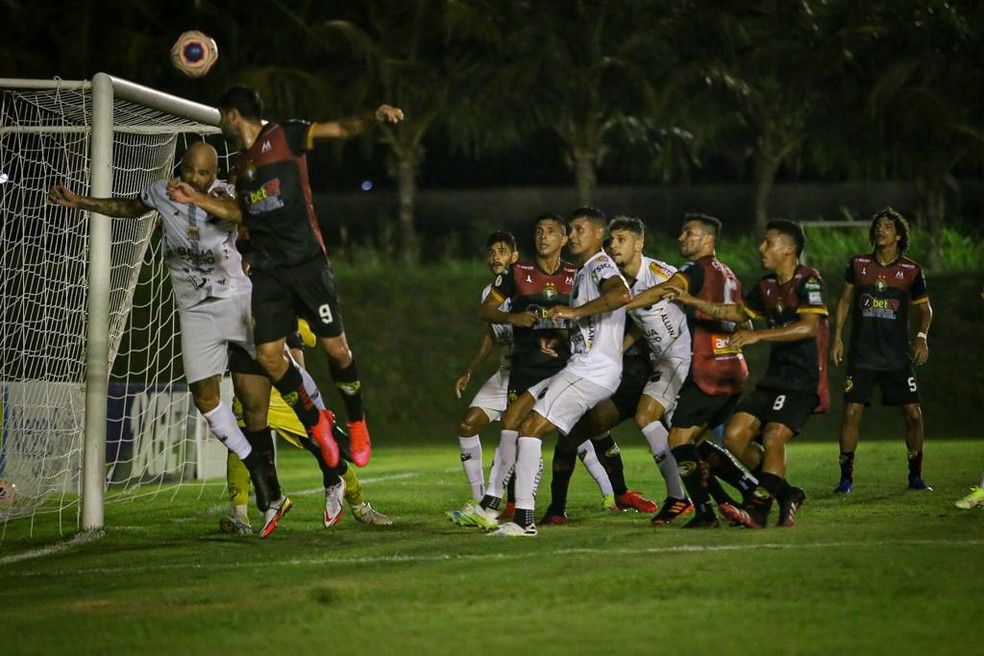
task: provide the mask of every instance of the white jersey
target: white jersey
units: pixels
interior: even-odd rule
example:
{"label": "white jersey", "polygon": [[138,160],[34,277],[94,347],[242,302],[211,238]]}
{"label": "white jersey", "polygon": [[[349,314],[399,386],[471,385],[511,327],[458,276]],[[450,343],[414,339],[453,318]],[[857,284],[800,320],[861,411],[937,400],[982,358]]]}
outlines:
{"label": "white jersey", "polygon": [[[625,324],[626,311],[623,307],[613,311],[600,313],[577,319],[572,329],[571,340],[572,355],[564,371],[575,374],[614,392],[619,384],[622,368],[622,348]],[[571,294],[572,307],[578,307],[601,297],[600,287],[608,278],[622,277],[617,267],[610,257],[602,251],[589,258],[576,274]]]}
{"label": "white jersey", "polygon": [[[236,247],[237,227],[234,223],[219,220],[194,205],[174,202],[167,195],[167,181],[160,180],[141,192],[141,202],[159,212],[163,225],[164,259],[170,271],[176,302],[179,309],[188,309],[208,299],[232,297],[252,292],[251,282],[242,270],[242,259]],[[208,191],[223,190],[232,195],[233,187],[216,180]]]}
{"label": "white jersey", "polygon": [[[499,348],[500,360],[499,370],[509,370],[513,345],[513,326],[510,324],[504,324],[490,323],[494,341]],[[498,309],[504,312],[509,312],[511,308],[511,298],[507,298],[499,307]],[[482,303],[486,299],[492,288],[492,283],[484,287],[482,294]]]}
{"label": "white jersey", "polygon": [[[654,360],[674,356],[685,356],[689,359],[691,351],[691,340],[685,313],[679,306],[666,298],[651,306],[630,310],[628,314],[644,336]],[[642,256],[642,262],[635,281],[631,286],[632,295],[636,296],[643,291],[668,280],[677,271],[675,267],[653,258]]]}

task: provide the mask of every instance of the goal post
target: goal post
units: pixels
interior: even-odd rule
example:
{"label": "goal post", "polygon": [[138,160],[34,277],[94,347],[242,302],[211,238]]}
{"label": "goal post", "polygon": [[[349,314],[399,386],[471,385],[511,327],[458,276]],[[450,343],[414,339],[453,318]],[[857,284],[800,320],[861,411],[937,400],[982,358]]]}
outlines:
{"label": "goal post", "polygon": [[[18,498],[0,498],[0,523],[42,512],[75,515],[73,523],[86,530],[103,527],[106,486],[125,470],[135,485],[192,469],[181,439],[138,445],[135,435],[109,445],[118,459],[124,451],[141,452],[144,463],[163,458],[169,465],[136,466],[107,463],[107,427],[111,425],[110,405],[131,408],[123,434],[151,424],[153,436],[195,431],[188,418],[195,415],[186,389],[176,389],[181,372],[177,319],[160,243],[152,237],[158,216],[150,211],[138,220],[124,220],[46,204],[49,186],[62,181],[78,193],[97,197],[134,196],[156,180],[172,177],[179,144],[218,133],[219,112],[211,107],[98,72],[90,81],[0,79],[0,237],[6,246],[0,256],[0,479],[16,484]],[[133,380],[161,399],[111,400],[110,380],[117,358],[135,361]],[[133,308],[138,281],[150,290],[141,307]],[[133,345],[138,328],[150,343]],[[125,354],[118,352],[122,341],[133,350]]]}

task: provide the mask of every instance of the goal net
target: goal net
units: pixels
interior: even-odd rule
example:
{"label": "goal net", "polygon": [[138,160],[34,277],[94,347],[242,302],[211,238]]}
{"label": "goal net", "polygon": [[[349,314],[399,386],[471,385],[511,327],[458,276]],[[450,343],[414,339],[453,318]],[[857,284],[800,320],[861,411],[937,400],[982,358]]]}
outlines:
{"label": "goal net", "polygon": [[163,266],[156,212],[149,212],[138,219],[116,219],[48,204],[47,191],[57,182],[82,195],[132,197],[157,180],[175,176],[175,159],[190,142],[217,132],[218,111],[99,73],[91,82],[0,80],[0,340],[0,537],[15,527],[56,524],[58,533],[102,526],[104,503],[170,489],[172,484],[203,477],[219,458],[224,463],[224,448],[215,453],[182,380],[179,330],[167,269]]}

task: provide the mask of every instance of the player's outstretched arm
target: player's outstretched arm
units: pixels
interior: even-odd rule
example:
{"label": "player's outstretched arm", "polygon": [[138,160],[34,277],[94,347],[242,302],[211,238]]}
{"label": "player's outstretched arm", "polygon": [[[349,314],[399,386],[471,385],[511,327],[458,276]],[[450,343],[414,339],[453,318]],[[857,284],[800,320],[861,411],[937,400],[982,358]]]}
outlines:
{"label": "player's outstretched arm", "polygon": [[121,198],[93,198],[76,194],[63,185],[57,183],[48,191],[48,202],[52,204],[70,208],[96,212],[108,216],[123,218],[135,218],[147,213],[150,209],[138,198],[127,199]]}
{"label": "player's outstretched arm", "polygon": [[383,104],[373,111],[363,114],[328,122],[317,122],[312,124],[310,134],[312,139],[332,139],[347,138],[356,136],[380,123],[388,123],[395,124],[404,119],[404,113],[398,108]]}
{"label": "player's outstretched arm", "polygon": [[670,279],[663,283],[648,288],[636,294],[626,306],[627,311],[628,310],[651,306],[674,293],[674,290],[688,288],[688,280],[682,273],[675,273]]}
{"label": "player's outstretched arm", "polygon": [[237,200],[226,194],[219,193],[211,194],[206,194],[195,189],[186,182],[174,181],[168,184],[167,193],[169,198],[177,203],[193,204],[204,210],[209,214],[217,218],[234,223],[242,223],[242,213],[241,208]]}
{"label": "player's outstretched arm", "polygon": [[740,330],[731,335],[728,344],[740,348],[762,341],[775,342],[786,342],[797,341],[814,338],[819,327],[821,315],[816,313],[803,313],[799,315],[799,320],[785,326],[765,329],[756,331]]}
{"label": "player's outstretched arm", "polygon": [[579,307],[557,306],[550,309],[547,316],[552,319],[575,319],[590,316],[601,313],[613,311],[627,305],[632,299],[631,292],[622,276],[612,276],[602,282],[599,290],[602,294],[597,298]]}
{"label": "player's outstretched arm", "polygon": [[693,307],[697,310],[712,318],[741,324],[749,321],[751,317],[740,304],[730,304],[716,303],[691,296],[685,289],[672,285],[672,279],[663,285],[666,285],[667,297],[681,304]]}

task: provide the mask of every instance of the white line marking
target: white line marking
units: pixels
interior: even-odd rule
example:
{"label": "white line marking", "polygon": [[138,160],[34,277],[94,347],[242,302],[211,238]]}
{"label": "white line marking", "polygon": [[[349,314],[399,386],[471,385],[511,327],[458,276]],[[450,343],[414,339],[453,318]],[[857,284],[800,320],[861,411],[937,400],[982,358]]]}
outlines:
{"label": "white line marking", "polygon": [[0,566],[61,552],[77,547],[82,546],[103,537],[105,533],[101,530],[84,531],[77,534],[67,541],[50,545],[30,551],[0,558]]}
{"label": "white line marking", "polygon": [[[88,568],[74,569],[69,572],[55,571],[48,568],[34,572],[10,572],[10,576],[31,577],[43,576],[47,577],[86,574],[136,574],[152,571],[185,570],[190,568],[204,570],[230,570],[252,568],[268,568],[278,566],[309,567],[313,565],[434,562],[462,560],[467,561],[524,560],[533,557],[543,557],[573,555],[638,555],[684,553],[707,553],[769,549],[779,550],[845,548],[853,549],[910,546],[947,546],[964,547],[984,545],[984,540],[915,540],[880,542],[834,542],[799,544],[762,543],[756,544],[708,545],[687,545],[632,549],[572,548],[547,551],[525,551],[521,553],[461,554],[406,555],[337,557],[327,556],[301,559],[269,560],[229,563],[210,562],[196,565],[187,563],[146,565],[109,568]],[[0,562],[3,564],[13,558],[21,560],[15,556]]]}

